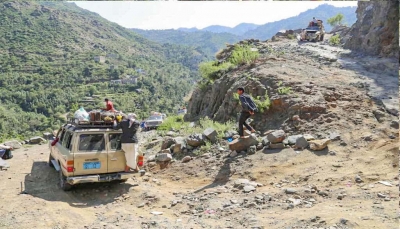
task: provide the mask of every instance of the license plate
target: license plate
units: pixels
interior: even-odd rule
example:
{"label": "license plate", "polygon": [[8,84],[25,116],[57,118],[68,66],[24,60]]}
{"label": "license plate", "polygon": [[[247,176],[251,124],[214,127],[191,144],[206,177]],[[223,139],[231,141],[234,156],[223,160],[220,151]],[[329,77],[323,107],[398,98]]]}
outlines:
{"label": "license plate", "polygon": [[101,165],[101,162],[85,162],[83,165],[83,169],[85,170],[92,169],[100,169]]}

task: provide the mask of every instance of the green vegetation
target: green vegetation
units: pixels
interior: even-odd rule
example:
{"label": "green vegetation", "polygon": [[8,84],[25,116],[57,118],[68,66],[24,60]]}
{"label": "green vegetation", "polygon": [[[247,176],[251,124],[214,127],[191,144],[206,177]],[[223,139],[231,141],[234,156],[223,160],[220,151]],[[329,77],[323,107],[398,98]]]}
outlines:
{"label": "green vegetation", "polygon": [[271,105],[271,102],[269,97],[267,93],[266,92],[265,96],[261,97],[262,96],[257,96],[255,99],[253,96],[253,99],[257,106],[259,110],[259,112],[263,113],[264,111],[268,110]]}
{"label": "green vegetation", "polygon": [[342,25],[344,19],[344,15],[342,13],[338,13],[338,14],[332,17],[327,20],[327,23],[333,27],[337,25]]}
{"label": "green vegetation", "polygon": [[283,82],[281,81],[278,83],[278,87],[279,86],[277,90],[278,90],[278,93],[282,95],[284,94],[288,94],[292,93],[291,87],[288,87],[282,86]]}
{"label": "green vegetation", "polygon": [[216,122],[206,117],[199,120],[199,124],[194,127],[190,126],[190,122],[184,122],[183,117],[184,116],[169,116],[171,117],[166,117],[168,118],[164,120],[163,124],[158,127],[157,130],[161,135],[168,131],[172,130],[173,129],[180,132],[181,134],[185,134],[190,135],[188,134],[202,133],[205,129],[210,128],[214,128],[217,132],[219,137],[223,137],[225,132],[232,129],[234,125],[234,121],[229,121],[225,123],[222,123]]}
{"label": "green vegetation", "polygon": [[289,34],[286,36],[290,39],[295,39],[296,38],[294,34]]}
{"label": "green vegetation", "polygon": [[[106,106],[103,101],[106,96],[113,101],[116,109],[126,112],[134,112],[145,119],[151,111],[160,111],[168,114],[174,112],[178,106],[184,105],[183,99],[191,90],[194,82],[199,79],[197,65],[206,59],[202,52],[194,48],[168,44],[161,45],[145,39],[131,31],[102,18],[97,14],[81,9],[72,3],[60,2],[44,2],[15,1],[0,3],[2,10],[0,17],[0,85],[0,114],[3,118],[0,122],[0,141],[11,138],[24,138],[45,130],[51,130],[63,123],[68,112],[73,112],[81,105],[87,110]],[[111,84],[111,80],[125,79],[128,75],[138,78],[137,84]],[[95,56],[104,56],[105,62],[100,63],[95,61]]]}
{"label": "green vegetation", "polygon": [[204,79],[213,80],[217,79],[223,75],[226,72],[232,69],[233,65],[229,62],[227,62],[220,64],[216,61],[211,61],[207,62],[204,62],[199,65],[199,71],[201,75]]}
{"label": "green vegetation", "polygon": [[235,45],[235,47],[229,59],[229,62],[235,65],[242,65],[249,64],[253,63],[258,59],[259,55],[258,51],[252,51],[250,46],[246,45],[247,46]]}
{"label": "green vegetation", "polygon": [[337,46],[340,44],[340,38],[339,34],[333,36],[329,39],[329,43],[332,45]]}

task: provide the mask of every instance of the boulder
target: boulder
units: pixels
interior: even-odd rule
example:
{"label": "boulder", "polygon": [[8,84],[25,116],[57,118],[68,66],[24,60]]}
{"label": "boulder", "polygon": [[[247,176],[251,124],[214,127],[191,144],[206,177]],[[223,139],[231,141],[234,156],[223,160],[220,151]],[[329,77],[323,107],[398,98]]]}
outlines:
{"label": "boulder", "polygon": [[269,148],[274,149],[281,149],[285,148],[285,145],[282,143],[271,143],[269,146]]}
{"label": "boulder", "polygon": [[194,135],[190,135],[186,140],[187,144],[191,146],[196,147],[200,146],[204,144],[204,136],[201,134],[192,134]]}
{"label": "boulder", "polygon": [[173,153],[179,153],[183,152],[184,149],[186,149],[186,143],[184,138],[182,137],[177,137],[174,139],[175,143],[173,149]]}
{"label": "boulder", "polygon": [[161,150],[167,149],[171,147],[174,143],[175,145],[175,141],[174,139],[170,137],[165,137],[167,138],[164,138],[162,143]]}
{"label": "boulder", "polygon": [[314,140],[309,142],[310,148],[312,150],[318,151],[323,150],[325,149],[330,142],[332,140],[328,139],[323,139],[321,140]]}
{"label": "boulder", "polygon": [[253,136],[248,136],[250,137],[236,139],[233,141],[229,143],[229,149],[233,151],[243,151],[247,150],[250,146],[255,146],[258,144],[258,140]]}
{"label": "boulder", "polygon": [[269,142],[274,143],[279,143],[283,142],[284,138],[285,140],[286,135],[284,131],[282,130],[278,130],[273,132],[269,134],[268,133],[267,140],[268,138]]}
{"label": "boulder", "polygon": [[13,148],[14,149],[18,149],[22,147],[22,145],[19,141],[15,140],[10,141],[4,143],[5,146],[9,146]]}
{"label": "boulder", "polygon": [[212,128],[207,128],[203,133],[205,137],[213,143],[216,143],[217,141],[217,137],[218,135],[216,130]]}
{"label": "boulder", "polygon": [[303,135],[303,137],[308,141],[315,140],[315,139],[312,135],[308,134]]}
{"label": "boulder", "polygon": [[29,139],[29,141],[30,144],[39,144],[47,141],[43,138],[38,136],[35,137]]}
{"label": "boulder", "polygon": [[151,155],[147,158],[147,162],[152,162],[156,160],[156,156],[155,155]]}
{"label": "boulder", "polygon": [[158,139],[159,140],[154,140],[150,142],[148,142],[145,146],[146,149],[149,149],[154,147],[162,142],[162,140]]}
{"label": "boulder", "polygon": [[263,147],[264,146],[268,146],[270,143],[267,137],[263,137],[262,140]]}
{"label": "boulder", "polygon": [[248,154],[250,155],[255,154],[257,150],[257,146],[250,146],[248,150]]}
{"label": "boulder", "polygon": [[182,158],[182,163],[185,163],[190,161],[191,160],[193,159],[189,156],[184,156],[186,157]]}
{"label": "boulder", "polygon": [[289,136],[287,139],[289,145],[295,145],[297,140],[298,139],[304,136],[302,135],[291,135],[293,136]]}
{"label": "boulder", "polygon": [[167,162],[172,160],[172,155],[169,153],[159,153],[158,155],[157,153],[156,160],[156,161],[161,162]]}
{"label": "boulder", "polygon": [[308,141],[302,136],[298,138],[297,137],[295,144],[295,148],[303,149],[308,147],[309,145]]}

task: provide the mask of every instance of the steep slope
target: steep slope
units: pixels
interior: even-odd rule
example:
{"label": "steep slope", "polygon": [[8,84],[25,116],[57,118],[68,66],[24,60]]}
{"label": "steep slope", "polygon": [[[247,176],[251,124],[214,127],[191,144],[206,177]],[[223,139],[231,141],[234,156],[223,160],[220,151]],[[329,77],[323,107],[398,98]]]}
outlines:
{"label": "steep slope", "polygon": [[194,47],[197,50],[205,53],[210,58],[214,58],[215,53],[219,50],[224,47],[226,43],[234,43],[242,39],[242,37],[228,33],[215,33],[204,31],[184,32],[186,31],[174,30],[171,29],[167,30],[151,30],[131,29],[136,33],[140,34],[150,40],[161,43],[166,43],[182,45]]}
{"label": "steep slope", "polygon": [[331,5],[325,4],[317,7],[317,8],[305,11],[297,16],[292,17],[282,20],[265,24],[247,32],[243,36],[250,38],[265,40],[265,39],[269,39],[276,33],[281,30],[288,29],[292,29],[305,28],[312,19],[314,17],[323,20],[325,25],[325,29],[328,31],[332,30],[331,26],[326,23],[327,19],[341,13],[344,15],[344,23],[351,25],[356,21],[356,16],[355,12],[357,7],[335,7]]}
{"label": "steep slope", "polygon": [[[104,106],[102,100],[106,96],[114,100],[117,109],[136,112],[143,115],[153,110],[161,110],[165,112],[172,112],[190,90],[197,77],[196,71],[198,63],[204,59],[204,54],[192,48],[173,45],[160,45],[116,24],[103,19],[99,15],[80,8],[70,3],[15,1],[1,2],[0,27],[0,61],[1,65],[0,78],[0,99],[6,110],[10,110],[9,115],[19,120],[25,120],[24,124],[30,124],[29,128],[7,123],[0,124],[0,138],[10,134],[14,136],[54,127],[62,121],[65,113],[79,105],[83,105],[87,108]],[[129,85],[110,85],[110,80],[123,78],[129,75],[138,76],[138,83]],[[93,103],[80,103],[84,96],[98,94]],[[105,56],[105,63],[99,63],[94,61],[94,56]],[[140,96],[135,93],[135,89],[142,89]]]}
{"label": "steep slope", "polygon": [[399,36],[398,38],[399,30],[399,1],[386,1],[384,2],[372,1],[366,2],[358,2],[357,15],[357,20],[349,32],[350,38],[346,43],[344,47],[374,55],[380,55],[388,57],[398,57],[399,53]]}

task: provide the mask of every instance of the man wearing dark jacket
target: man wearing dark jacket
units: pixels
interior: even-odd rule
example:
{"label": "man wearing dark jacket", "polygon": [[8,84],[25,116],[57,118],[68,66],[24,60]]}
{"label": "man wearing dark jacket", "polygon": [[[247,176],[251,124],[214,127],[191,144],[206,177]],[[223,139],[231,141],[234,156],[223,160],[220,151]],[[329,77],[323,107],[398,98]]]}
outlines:
{"label": "man wearing dark jacket", "polygon": [[243,87],[239,87],[238,89],[237,87],[237,93],[239,94],[239,98],[242,106],[242,109],[241,114],[239,120],[239,132],[240,138],[244,138],[243,125],[250,131],[254,134],[255,131],[251,126],[246,123],[246,120],[252,115],[253,115],[257,108],[254,102],[251,97],[247,94],[245,94],[245,91]]}
{"label": "man wearing dark jacket", "polygon": [[140,127],[140,123],[136,120],[136,115],[134,114],[128,114],[128,116],[123,118],[125,119],[119,123],[116,128],[120,129],[121,128],[122,129],[121,144],[121,149],[125,152],[126,162],[126,167],[124,171],[129,172],[131,168],[133,169],[137,169],[137,158],[139,151],[139,147],[137,133]]}

